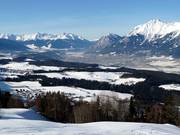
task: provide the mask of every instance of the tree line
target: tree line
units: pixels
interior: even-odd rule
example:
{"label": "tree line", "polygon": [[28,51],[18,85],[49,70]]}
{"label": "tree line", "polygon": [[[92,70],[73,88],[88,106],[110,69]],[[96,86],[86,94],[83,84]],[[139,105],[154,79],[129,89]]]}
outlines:
{"label": "tree line", "polygon": [[130,102],[129,111],[130,121],[140,122],[157,123],[162,124],[167,123],[175,125],[180,126],[180,104],[179,100],[180,100],[176,95],[170,94],[171,95],[167,96],[164,102],[155,102],[150,104],[134,98],[131,98]]}
{"label": "tree line", "polygon": [[35,101],[35,105],[38,111],[44,116],[51,120],[59,122],[65,122],[82,123],[86,122],[105,121],[124,121],[128,115],[129,105],[129,101],[127,100],[121,100],[116,97],[116,96],[112,97],[108,96],[99,96],[95,99],[90,102],[85,101],[81,100],[77,101],[74,101],[66,96],[62,93],[58,92],[54,93],[49,92],[44,95],[40,95]]}
{"label": "tree line", "polygon": [[49,119],[53,121],[60,122],[84,123],[88,122],[107,121],[123,121],[136,122],[159,123],[167,123],[176,125],[180,126],[180,111],[178,106],[178,102],[174,96],[167,97],[164,103],[157,102],[151,104],[147,104],[133,97],[129,100],[126,99],[124,100],[119,99],[116,95],[106,96],[99,95],[97,98],[89,102],[81,100],[77,101],[73,101],[73,99],[69,98],[62,93],[58,92],[54,93],[49,92],[44,95],[39,95],[35,102],[36,109],[44,116]]}
{"label": "tree line", "polygon": [[75,123],[95,122],[98,121],[121,121],[140,122],[161,123],[159,124],[166,123],[172,124],[180,126],[180,98],[175,95],[171,94],[167,96],[164,102],[155,102],[147,103],[142,100],[138,99],[134,96],[129,100],[122,100],[117,97],[116,94],[107,96],[103,96],[103,92],[93,100],[88,102],[80,99],[79,100],[75,100],[67,96],[63,93],[57,92],[50,92],[39,95],[34,101],[29,103],[25,106],[24,102],[20,98],[9,93],[0,92],[0,108],[14,108],[35,107],[37,110],[39,112],[48,119],[54,121],[59,122],[70,123],[68,122]]}

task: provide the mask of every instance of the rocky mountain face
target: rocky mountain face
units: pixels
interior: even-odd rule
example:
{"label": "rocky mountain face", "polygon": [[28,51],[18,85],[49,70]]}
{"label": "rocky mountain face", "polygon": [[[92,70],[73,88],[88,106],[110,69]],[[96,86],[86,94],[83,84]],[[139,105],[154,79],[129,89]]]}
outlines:
{"label": "rocky mountain face", "polygon": [[92,49],[98,50],[99,49],[103,49],[109,47],[110,47],[114,44],[116,43],[121,39],[122,39],[119,35],[110,33],[107,35],[102,37],[98,40],[96,41],[95,45],[92,46]]}

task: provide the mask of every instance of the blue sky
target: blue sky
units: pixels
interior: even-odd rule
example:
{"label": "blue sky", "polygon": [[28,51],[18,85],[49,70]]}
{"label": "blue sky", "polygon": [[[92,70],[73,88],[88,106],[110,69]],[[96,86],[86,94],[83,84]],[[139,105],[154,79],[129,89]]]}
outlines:
{"label": "blue sky", "polygon": [[69,32],[77,34],[90,39],[94,39],[106,34],[110,32],[122,35],[126,34],[131,31],[134,26],[144,23],[152,19],[160,19],[166,21],[180,21],[180,0],[0,0],[0,33],[15,33],[13,34],[26,33],[42,32],[51,33],[56,33]]}

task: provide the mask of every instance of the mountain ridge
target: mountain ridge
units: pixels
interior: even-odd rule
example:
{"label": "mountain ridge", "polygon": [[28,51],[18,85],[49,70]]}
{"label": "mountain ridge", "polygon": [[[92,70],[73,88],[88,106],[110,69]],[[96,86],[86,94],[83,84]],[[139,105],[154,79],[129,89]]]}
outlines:
{"label": "mountain ridge", "polygon": [[164,22],[158,19],[154,19],[147,22],[148,23],[137,25],[135,28],[134,26],[133,32],[132,30],[129,34],[129,36],[139,34],[143,35],[149,40],[153,40],[155,38],[162,37],[168,34],[173,33],[177,33],[173,36],[176,37],[178,35],[180,35],[180,22]]}
{"label": "mountain ridge", "polygon": [[75,40],[77,39],[82,40],[86,40],[80,36],[70,33],[54,34],[42,33],[36,32],[38,33],[26,34],[10,34],[4,33],[6,34],[1,33],[0,35],[0,39],[7,39],[12,40],[23,41],[38,40],[51,40],[64,39],[68,39]]}
{"label": "mountain ridge", "polygon": [[[111,54],[112,52],[116,54],[122,53],[125,54],[133,54],[137,55],[141,54],[146,55],[146,54],[155,55],[171,55],[175,57],[180,57],[180,22],[170,23],[166,23],[159,20],[151,20],[144,24],[136,26],[130,33],[126,36],[121,37],[119,40],[114,40],[110,42],[109,41],[111,40],[103,40],[108,42],[98,42],[98,41],[91,47],[96,49],[90,51],[92,51],[97,52],[96,50],[98,45],[98,47],[98,53],[107,53]],[[108,34],[105,38],[109,39]],[[103,45],[108,44],[107,47]],[[113,39],[112,36],[111,39]]]}
{"label": "mountain ridge", "polygon": [[46,48],[46,51],[54,49],[84,49],[89,50],[86,52],[93,53],[107,53],[111,54],[113,51],[113,54],[125,53],[126,54],[137,54],[137,55],[141,54],[146,55],[147,53],[153,55],[171,55],[175,57],[180,57],[180,22],[164,22],[160,20],[155,19],[147,22],[143,24],[137,25],[130,33],[125,36],[120,36],[116,34],[109,33],[108,35],[103,36],[96,41],[91,41],[71,33],[55,34],[40,33],[30,34],[15,35],[11,34],[0,34],[0,39],[12,40],[24,45],[27,49],[29,45],[34,46],[37,48]]}

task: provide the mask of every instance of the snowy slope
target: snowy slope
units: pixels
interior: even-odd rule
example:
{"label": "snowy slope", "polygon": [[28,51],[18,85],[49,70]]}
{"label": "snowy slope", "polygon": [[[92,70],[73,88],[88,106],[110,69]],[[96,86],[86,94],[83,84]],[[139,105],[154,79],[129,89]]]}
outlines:
{"label": "snowy slope", "polygon": [[41,115],[30,109],[18,109],[13,108],[9,109],[1,109],[0,112],[1,119],[21,119],[36,120],[45,120],[45,118],[41,116]]}
{"label": "snowy slope", "polygon": [[180,22],[169,23],[160,21],[161,20],[150,20],[150,21],[144,24],[136,26],[134,29],[129,35],[135,35],[139,34],[144,35],[146,39],[151,40],[158,38],[164,37],[166,35],[172,33],[174,33],[174,37],[178,36],[179,34],[180,36]]}
{"label": "snowy slope", "polygon": [[6,109],[2,110],[3,113],[7,113],[10,117],[4,116],[3,119],[0,119],[0,134],[3,135],[179,135],[180,131],[180,129],[174,126],[166,124],[165,125],[161,124],[151,124],[139,123],[117,122],[101,122],[82,124],[64,124],[60,123],[50,122],[43,120],[42,121],[40,117],[37,117],[35,113],[30,110],[22,109]]}

